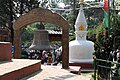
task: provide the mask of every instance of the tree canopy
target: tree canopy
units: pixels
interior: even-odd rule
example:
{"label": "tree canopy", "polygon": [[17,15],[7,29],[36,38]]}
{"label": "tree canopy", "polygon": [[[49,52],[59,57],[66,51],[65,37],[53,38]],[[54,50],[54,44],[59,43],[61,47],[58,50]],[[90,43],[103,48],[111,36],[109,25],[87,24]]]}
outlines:
{"label": "tree canopy", "polygon": [[0,28],[2,26],[6,26],[6,23],[9,23],[9,21],[13,21],[17,19],[19,16],[20,15],[22,15],[26,13],[32,9],[35,8],[39,7],[40,2],[37,0],[0,0],[0,4],[1,2],[0,7],[0,22],[1,20],[0,24],[1,22]]}

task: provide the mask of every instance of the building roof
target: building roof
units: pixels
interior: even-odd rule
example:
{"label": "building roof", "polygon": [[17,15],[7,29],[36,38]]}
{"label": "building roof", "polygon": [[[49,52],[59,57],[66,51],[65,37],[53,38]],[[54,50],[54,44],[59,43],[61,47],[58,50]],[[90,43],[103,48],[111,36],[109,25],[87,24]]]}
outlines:
{"label": "building roof", "polygon": [[49,34],[62,34],[62,31],[60,30],[47,30]]}
{"label": "building roof", "polygon": [[[47,30],[49,34],[58,34],[62,35],[62,31],[60,30]],[[73,33],[69,33],[69,35],[73,35]]]}

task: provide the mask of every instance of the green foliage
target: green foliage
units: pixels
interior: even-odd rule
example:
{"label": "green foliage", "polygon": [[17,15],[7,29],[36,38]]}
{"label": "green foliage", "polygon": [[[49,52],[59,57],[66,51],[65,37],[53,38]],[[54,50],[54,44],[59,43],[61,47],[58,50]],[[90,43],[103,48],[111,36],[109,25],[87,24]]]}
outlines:
{"label": "green foliage", "polygon": [[6,26],[5,21],[6,23],[6,19],[5,18],[1,16],[0,19],[0,27]]}
{"label": "green foliage", "polygon": [[114,15],[111,15],[110,19],[111,20],[110,23],[111,21],[110,25],[113,32],[114,30],[114,32],[116,36],[120,35],[120,15],[113,14]]}
{"label": "green foliage", "polygon": [[116,48],[120,45],[120,15],[114,14],[113,13],[110,17],[110,30],[111,36],[112,34],[114,38],[115,36],[115,40]]}
{"label": "green foliage", "polygon": [[27,43],[32,41],[33,39],[35,29],[36,31],[37,29],[35,25],[37,25],[35,23],[30,25],[29,25],[21,30],[21,34],[23,43]]}
{"label": "green foliage", "polygon": [[106,31],[105,30],[105,27],[103,23],[100,23],[97,27],[97,33],[102,32]]}
{"label": "green foliage", "polygon": [[69,36],[69,41],[75,40],[75,34],[71,35],[73,36]]}
{"label": "green foliage", "polygon": [[88,36],[90,37],[95,34],[96,34],[96,29],[95,28],[92,28],[88,29]]}
{"label": "green foliage", "polygon": [[[97,44],[98,42],[99,41],[101,42],[103,39],[103,34],[105,30],[105,28],[103,24],[104,23],[99,23],[96,27],[92,28],[88,28],[88,39],[93,40],[91,41],[96,41],[95,39],[97,39],[98,41],[97,40]],[[99,36],[99,37],[98,38],[98,36]]]}
{"label": "green foliage", "polygon": [[87,8],[83,10],[85,11],[84,12],[87,20],[88,28],[94,28],[94,27],[99,25],[101,24],[98,24],[103,22],[103,12],[102,8],[88,8],[90,9]]}
{"label": "green foliage", "polygon": [[50,23],[43,23],[46,30],[55,30],[59,29],[60,31],[60,27]]}
{"label": "green foliage", "polygon": [[[65,5],[66,4],[73,3],[75,1],[73,0],[64,0]],[[75,0],[77,1],[79,0]]]}
{"label": "green foliage", "polygon": [[9,22],[17,19],[19,14],[20,15],[21,15],[26,13],[32,9],[34,8],[38,8],[39,6],[39,1],[37,0],[0,0],[0,25],[5,26],[6,26],[6,23],[10,23]]}
{"label": "green foliage", "polygon": [[56,8],[57,6],[58,5],[54,3],[56,2],[52,2],[51,6],[52,8]]}

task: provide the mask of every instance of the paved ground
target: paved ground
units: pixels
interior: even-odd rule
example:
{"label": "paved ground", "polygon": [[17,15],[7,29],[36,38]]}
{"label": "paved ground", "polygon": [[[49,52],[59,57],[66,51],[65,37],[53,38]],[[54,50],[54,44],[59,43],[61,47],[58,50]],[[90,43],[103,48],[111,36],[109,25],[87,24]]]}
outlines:
{"label": "paved ground", "polygon": [[[21,79],[22,80],[90,80],[91,76],[91,74],[83,74],[83,73],[80,75],[75,74],[71,73],[70,72],[71,68],[72,70],[77,70],[78,72],[79,68],[80,67],[70,67],[70,69],[65,70],[64,68],[63,70],[61,65],[56,66],[46,65],[41,65],[41,70],[36,72],[36,73],[33,74]],[[17,59],[12,59],[12,61],[10,61],[0,62],[0,75],[2,75],[8,72],[9,72],[22,68],[20,67],[28,66],[28,64],[29,62],[29,65],[32,64],[39,62],[39,60],[33,60],[19,59],[21,60]]]}
{"label": "paved ground", "polygon": [[0,75],[3,75],[10,72],[20,69],[24,67],[29,66],[33,64],[35,64],[39,62],[40,62],[40,60],[36,60],[22,59],[13,59],[10,61],[0,61]]}
{"label": "paved ground", "polygon": [[53,66],[43,65],[41,66],[42,70],[35,73],[20,80],[90,80],[91,76],[91,74],[86,73],[88,74],[83,74],[83,73],[80,75],[75,74],[71,73],[70,72],[68,68],[68,70],[62,69],[61,68],[63,67],[59,66]]}

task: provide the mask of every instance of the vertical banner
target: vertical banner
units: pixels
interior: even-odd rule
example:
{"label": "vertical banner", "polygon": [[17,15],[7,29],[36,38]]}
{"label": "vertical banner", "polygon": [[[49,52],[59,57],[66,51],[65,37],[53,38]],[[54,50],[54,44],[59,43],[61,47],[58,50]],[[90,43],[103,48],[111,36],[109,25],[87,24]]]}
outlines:
{"label": "vertical banner", "polygon": [[109,4],[108,0],[104,0],[104,23],[107,28],[109,23],[108,18],[108,12],[109,6],[108,2]]}
{"label": "vertical banner", "polygon": [[108,9],[108,0],[104,0],[104,10],[107,11]]}

